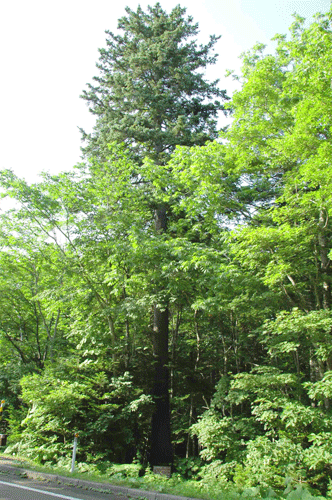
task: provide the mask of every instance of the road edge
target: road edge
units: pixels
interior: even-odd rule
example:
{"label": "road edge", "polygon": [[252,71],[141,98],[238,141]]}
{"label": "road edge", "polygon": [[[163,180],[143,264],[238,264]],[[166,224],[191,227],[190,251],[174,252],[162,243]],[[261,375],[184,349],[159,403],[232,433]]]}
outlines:
{"label": "road edge", "polygon": [[200,500],[200,499],[157,492],[118,486],[107,483],[101,483],[63,476],[55,474],[52,474],[35,471],[28,469],[4,464],[0,464],[0,473],[6,473],[10,475],[25,477],[38,480],[51,481],[70,486],[73,486],[88,490],[95,490],[99,492],[112,492],[134,498],[140,498],[145,497],[149,500]]}

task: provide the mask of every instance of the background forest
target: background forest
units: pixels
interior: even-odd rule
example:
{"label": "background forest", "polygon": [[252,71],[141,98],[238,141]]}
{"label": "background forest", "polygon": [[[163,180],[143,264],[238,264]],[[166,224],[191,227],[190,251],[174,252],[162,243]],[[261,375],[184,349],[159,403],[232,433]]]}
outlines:
{"label": "background forest", "polygon": [[[80,434],[78,461],[83,467],[112,470],[113,464],[174,464],[174,470],[204,486],[249,488],[260,487],[279,492],[302,484],[330,498],[332,494],[332,329],[331,298],[332,110],[332,10],[305,28],[303,19],[295,18],[289,37],[278,35],[275,53],[267,56],[261,44],[242,56],[241,88],[229,99],[216,83],[204,80],[204,67],[216,63],[214,35],[205,47],[194,43],[198,28],[179,6],[167,15],[158,4],[145,13],[139,8],[118,21],[123,35],[108,33],[107,49],[100,49],[99,75],[82,95],[97,120],[92,135],[82,131],[84,159],[73,171],[54,176],[44,173],[41,182],[30,185],[9,171],[1,171],[1,196],[15,199],[14,208],[0,213],[0,396],[7,401],[1,425],[10,437],[8,452],[29,456],[44,464],[69,464],[74,431]],[[232,125],[217,133],[217,118],[219,111],[232,115]]]}

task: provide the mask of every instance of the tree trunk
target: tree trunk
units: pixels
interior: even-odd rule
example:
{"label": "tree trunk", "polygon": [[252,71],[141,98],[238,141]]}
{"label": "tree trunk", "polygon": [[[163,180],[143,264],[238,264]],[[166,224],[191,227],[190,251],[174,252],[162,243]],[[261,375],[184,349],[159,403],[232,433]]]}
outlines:
{"label": "tree trunk", "polygon": [[331,301],[330,276],[330,260],[328,256],[329,254],[329,247],[326,236],[326,230],[325,230],[327,223],[326,221],[327,215],[325,214],[323,209],[321,209],[319,219],[319,232],[318,236],[319,250],[321,265],[321,272],[323,280],[323,309],[329,309]]}
{"label": "tree trunk", "polygon": [[117,372],[117,358],[115,350],[116,340],[116,334],[113,319],[109,314],[108,318],[109,330],[111,339],[112,359],[112,366],[113,376],[116,376]]}
{"label": "tree trunk", "polygon": [[197,444],[198,446],[197,436],[190,437],[190,428],[193,423],[197,421],[197,413],[194,398],[194,388],[196,383],[197,373],[199,363],[200,359],[200,343],[201,341],[199,332],[198,321],[198,312],[199,311],[195,310],[194,317],[194,325],[196,336],[196,356],[192,380],[193,382],[191,390],[190,399],[190,406],[189,415],[188,430],[186,450],[186,458],[197,455],[198,451]]}
{"label": "tree trunk", "polygon": [[[166,465],[172,463],[173,455],[171,440],[170,411],[169,394],[168,350],[169,316],[168,306],[161,310],[158,306],[154,306],[153,344],[155,369],[154,376],[154,384],[152,394],[155,405],[152,417],[151,447],[150,458],[151,465]],[[155,222],[155,227],[157,232],[165,232],[167,228],[167,216],[165,207],[158,207],[156,211]]]}

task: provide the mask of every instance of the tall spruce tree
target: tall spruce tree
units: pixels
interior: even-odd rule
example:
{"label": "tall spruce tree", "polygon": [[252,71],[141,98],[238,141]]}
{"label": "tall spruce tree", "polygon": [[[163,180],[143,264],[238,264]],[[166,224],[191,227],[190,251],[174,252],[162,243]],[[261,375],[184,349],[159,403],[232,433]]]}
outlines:
{"label": "tall spruce tree", "polygon": [[186,41],[199,33],[198,24],[193,24],[193,17],[185,17],[186,9],[176,6],[168,16],[158,3],[153,7],[148,7],[148,13],[144,13],[140,6],[136,13],[127,7],[126,11],[129,16],[119,19],[118,29],[125,33],[115,35],[107,30],[107,48],[99,50],[100,56],[97,66],[101,74],[93,78],[95,85],[88,84],[88,90],[83,92],[81,97],[87,101],[90,112],[98,116],[93,134],[82,134],[87,141],[86,152],[94,151],[98,156],[108,151],[107,144],[114,141],[124,142],[136,150],[140,157],[147,155],[152,156],[157,162],[165,162],[176,145],[199,145],[217,137],[217,119],[218,111],[223,109],[222,101],[226,98],[226,92],[218,88],[218,81],[210,82],[206,81],[201,71],[209,65],[216,62],[217,55],[212,55],[213,48],[219,37],[211,36],[208,44],[198,46],[196,40]]}
{"label": "tall spruce tree", "polygon": [[[97,67],[100,71],[99,76],[94,77],[94,85],[89,84],[81,97],[87,101],[90,110],[97,118],[93,133],[89,135],[82,131],[87,144],[83,150],[88,157],[92,155],[102,160],[108,156],[108,144],[112,142],[124,142],[140,163],[146,155],[158,165],[165,165],[177,145],[200,145],[217,137],[217,124],[218,112],[224,109],[222,102],[227,99],[226,92],[218,88],[218,81],[208,82],[201,70],[216,62],[217,55],[213,54],[214,46],[219,37],[212,35],[207,45],[198,45],[194,38],[198,33],[198,24],[194,24],[191,16],[185,17],[186,9],[177,6],[168,15],[158,3],[153,7],[149,7],[146,14],[139,6],[136,12],[126,7],[127,15],[119,20],[118,27],[124,34],[114,34],[107,31],[107,48],[99,50],[100,56]],[[153,393],[155,400],[155,412],[152,418],[151,459],[152,464],[171,463],[172,457],[168,385],[168,305],[154,307],[154,337],[155,379]],[[161,234],[166,232],[168,207],[162,203],[153,207],[155,214],[155,231]]]}

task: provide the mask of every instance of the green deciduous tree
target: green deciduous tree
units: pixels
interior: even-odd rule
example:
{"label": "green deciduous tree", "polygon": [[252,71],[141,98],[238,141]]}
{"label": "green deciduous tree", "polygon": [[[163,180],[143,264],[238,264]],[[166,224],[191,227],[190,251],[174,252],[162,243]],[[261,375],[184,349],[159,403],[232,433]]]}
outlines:
{"label": "green deciduous tree", "polygon": [[46,235],[40,233],[40,228],[36,222],[29,221],[23,211],[14,211],[1,216],[0,222],[1,268],[0,278],[1,298],[1,308],[2,312],[0,321],[1,343],[5,350],[11,347],[13,359],[16,363],[25,365],[33,370],[42,370],[46,361],[54,361],[55,351],[61,346],[65,350],[65,345],[63,333],[66,322],[65,317],[67,307],[63,300],[63,281],[65,272],[62,257],[57,248],[48,241]]}
{"label": "green deciduous tree", "polygon": [[[281,487],[287,465],[293,478],[306,477],[311,484],[326,490],[328,480],[330,456],[327,452],[330,432],[331,294],[331,134],[331,86],[330,71],[332,50],[331,11],[324,16],[318,16],[309,28],[304,28],[303,19],[297,18],[292,26],[290,40],[278,35],[276,54],[264,56],[261,44],[244,56],[242,89],[234,95],[232,103],[234,121],[225,136],[229,142],[225,147],[224,166],[238,173],[240,189],[235,197],[241,207],[242,221],[232,232],[228,241],[230,261],[228,274],[239,277],[247,294],[247,303],[252,305],[251,317],[260,320],[249,325],[250,338],[258,348],[250,366],[241,367],[240,373],[220,382],[213,405],[194,429],[204,447],[203,455],[210,459],[223,459],[231,463],[235,455],[242,465],[233,476],[233,481],[252,486],[259,484]],[[270,308],[266,302],[262,310],[255,310],[263,297],[271,299]],[[232,304],[240,303],[243,293],[239,293]]]}

